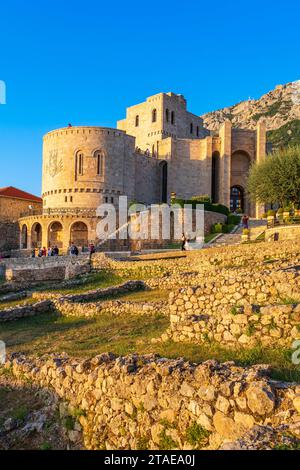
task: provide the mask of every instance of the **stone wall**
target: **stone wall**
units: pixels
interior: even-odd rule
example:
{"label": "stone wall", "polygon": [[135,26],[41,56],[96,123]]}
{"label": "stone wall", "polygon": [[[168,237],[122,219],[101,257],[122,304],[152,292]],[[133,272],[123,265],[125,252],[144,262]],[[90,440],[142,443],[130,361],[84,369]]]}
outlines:
{"label": "stone wall", "polygon": [[[13,321],[24,318],[35,316],[42,314],[49,313],[53,310],[53,306],[51,301],[47,300],[43,300],[34,304],[30,304],[26,305],[13,307],[4,309],[5,310],[0,311],[0,323],[4,322]],[[1,305],[0,308],[1,310]]]}
{"label": "stone wall", "polygon": [[[0,323],[51,312],[55,312],[64,316],[88,316],[88,317],[112,313],[117,316],[127,313],[140,314],[167,313],[167,307],[165,302],[146,302],[142,305],[132,302],[124,302],[121,300],[110,301],[105,299],[114,296],[118,296],[145,289],[146,285],[141,281],[129,281],[120,285],[103,289],[98,289],[80,294],[68,294],[63,296],[60,292],[37,292],[32,294],[32,299],[36,301],[35,303],[27,303],[14,307],[10,307],[0,310]],[[15,300],[20,300],[26,297],[24,294]]]}
{"label": "stone wall", "polygon": [[0,221],[0,256],[4,254],[9,254],[11,249],[17,249],[19,246],[19,239],[20,235],[18,223],[14,222],[4,221]]}
{"label": "stone wall", "polygon": [[[279,444],[289,444],[299,442],[299,435],[300,387],[294,384],[285,384],[269,379],[267,366],[238,367],[231,363],[220,364],[213,360],[197,365],[178,360],[168,360],[155,355],[119,357],[109,354],[102,354],[90,360],[77,361],[64,355],[54,355],[38,359],[27,358],[21,355],[14,355],[8,358],[5,367],[18,377],[53,391],[73,409],[77,410],[85,447],[92,450],[135,449],[217,449],[225,445],[230,448],[230,442],[241,439],[250,431],[259,429],[261,434],[279,431],[280,437],[264,444],[264,448],[271,448]],[[250,443],[263,446],[262,442]]]}
{"label": "stone wall", "polygon": [[90,272],[91,267],[89,255],[83,254],[76,257],[68,256],[33,258],[16,258],[5,260],[5,277],[7,281],[22,282],[33,282],[48,281],[68,279]]}
{"label": "stone wall", "polygon": [[12,197],[0,196],[0,220],[3,221],[17,222],[22,213],[29,212],[29,206],[31,206],[33,211],[42,211],[42,202],[31,201],[30,199],[24,199],[16,198]]}
{"label": "stone wall", "polygon": [[[271,305],[261,306],[253,305],[245,307],[235,307],[219,308],[217,312],[208,314],[205,310],[199,309],[196,299],[197,295],[197,289],[189,288],[179,294],[177,298],[171,299],[170,312],[170,326],[161,339],[165,341],[171,339],[177,342],[186,342],[199,343],[215,342],[227,348],[260,346],[267,347],[282,347],[291,348],[293,341],[300,338],[299,324],[300,320],[300,304],[282,305]],[[202,292],[201,299],[204,296]]]}
{"label": "stone wall", "polygon": [[162,336],[162,340],[186,341],[200,343],[214,341],[229,347],[253,347],[254,345],[291,347],[292,340],[300,337],[299,323],[300,319],[300,306],[299,246],[290,242],[280,245],[275,243],[265,244],[217,251],[213,249],[191,259],[191,271],[174,273],[169,276],[149,282],[151,288],[158,284],[162,287],[189,286],[174,290],[169,296],[170,320],[170,327]]}
{"label": "stone wall", "polygon": [[279,226],[267,229],[265,232],[265,237],[266,241],[270,240],[274,240],[275,234],[278,239],[278,241],[293,240],[299,240],[300,234],[300,225],[291,225],[289,226]]}
{"label": "stone wall", "polygon": [[97,302],[74,303],[64,299],[59,299],[54,302],[56,308],[63,316],[86,317],[92,317],[100,315],[111,314],[114,316],[118,316],[126,314],[131,315],[141,315],[162,314],[167,315],[168,313],[167,303],[162,301],[154,302],[146,302],[140,303],[128,301],[116,300]]}

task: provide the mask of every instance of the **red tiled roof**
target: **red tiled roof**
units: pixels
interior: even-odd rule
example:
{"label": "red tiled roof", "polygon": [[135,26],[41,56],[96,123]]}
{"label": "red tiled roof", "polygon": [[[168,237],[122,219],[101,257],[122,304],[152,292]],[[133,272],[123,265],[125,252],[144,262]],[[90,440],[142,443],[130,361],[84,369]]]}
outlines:
{"label": "red tiled roof", "polygon": [[42,202],[41,198],[31,194],[23,191],[17,188],[10,186],[8,187],[0,188],[0,196],[16,198],[29,200],[30,201],[38,202]]}

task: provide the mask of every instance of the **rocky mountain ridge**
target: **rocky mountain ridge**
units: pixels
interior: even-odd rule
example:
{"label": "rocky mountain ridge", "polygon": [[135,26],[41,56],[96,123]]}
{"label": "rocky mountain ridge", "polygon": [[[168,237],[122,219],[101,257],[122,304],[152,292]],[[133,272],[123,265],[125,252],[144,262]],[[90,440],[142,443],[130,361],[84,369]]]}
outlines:
{"label": "rocky mountain ridge", "polygon": [[212,131],[216,131],[224,121],[229,119],[232,123],[234,127],[242,128],[255,129],[257,123],[260,119],[264,119],[267,125],[268,139],[274,147],[283,146],[290,144],[300,144],[300,80],[277,86],[257,100],[251,99],[241,102],[235,105],[211,112],[203,115],[204,125]]}

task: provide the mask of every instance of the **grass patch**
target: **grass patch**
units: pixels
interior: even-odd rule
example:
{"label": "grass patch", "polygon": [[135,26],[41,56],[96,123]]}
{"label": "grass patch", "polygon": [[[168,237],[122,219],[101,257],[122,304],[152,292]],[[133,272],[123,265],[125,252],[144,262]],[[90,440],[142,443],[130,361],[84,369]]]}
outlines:
{"label": "grass patch", "polygon": [[123,283],[124,279],[119,275],[111,271],[105,270],[98,271],[100,272],[90,274],[84,278],[80,284],[73,286],[67,286],[60,288],[56,288],[53,286],[44,286],[37,290],[41,292],[54,292],[66,294],[75,294],[101,288],[104,288],[114,286]]}
{"label": "grass patch", "polygon": [[19,306],[21,307],[23,306],[32,304],[37,302],[37,300],[35,299],[30,298],[27,298],[23,299],[11,301],[3,302],[0,301],[0,310],[2,310],[10,308]]}
{"label": "grass patch", "polygon": [[124,301],[139,302],[151,302],[164,301],[168,300],[169,294],[169,290],[164,290],[154,289],[152,290],[140,290],[135,292],[131,292],[124,294],[116,295],[112,296],[108,296],[105,300],[116,300],[116,299]]}
{"label": "grass patch", "polygon": [[201,448],[208,444],[208,440],[209,438],[210,432],[207,430],[202,426],[194,422],[186,431],[186,438],[188,442],[189,443],[193,446],[199,448]]}
{"label": "grass patch", "polygon": [[25,406],[20,406],[13,411],[12,418],[17,420],[24,421],[29,412],[28,408]]}
{"label": "grass patch", "polygon": [[219,234],[215,233],[209,233],[211,234],[207,234],[204,239],[206,244],[207,243],[208,243],[214,239]]}
{"label": "grass patch", "polygon": [[138,439],[137,444],[137,450],[148,450],[149,448],[149,441],[150,439],[146,436],[142,436]]}
{"label": "grass patch", "polygon": [[[300,382],[300,368],[292,363],[291,358],[293,351],[289,349],[270,349],[258,347],[241,350],[228,350],[213,342],[200,345],[194,344],[169,342],[152,344],[151,338],[160,336],[169,325],[169,319],[162,315],[141,316],[129,315],[117,318],[110,315],[104,315],[92,319],[88,318],[70,318],[59,317],[54,314],[49,314],[20,320],[0,325],[0,338],[6,342],[8,352],[17,351],[39,356],[45,353],[66,351],[70,356],[76,357],[89,358],[107,351],[120,355],[136,353],[142,354],[157,353],[164,357],[173,358],[181,357],[192,362],[197,363],[214,358],[221,362],[233,360],[239,365],[246,366],[253,364],[270,364],[272,368],[272,377],[279,380]],[[0,373],[5,373],[6,369],[0,369]]]}
{"label": "grass patch", "polygon": [[165,429],[160,433],[159,437],[160,437],[159,445],[159,449],[162,450],[168,450],[178,448],[178,443],[172,439],[172,437],[166,434],[166,429]]}

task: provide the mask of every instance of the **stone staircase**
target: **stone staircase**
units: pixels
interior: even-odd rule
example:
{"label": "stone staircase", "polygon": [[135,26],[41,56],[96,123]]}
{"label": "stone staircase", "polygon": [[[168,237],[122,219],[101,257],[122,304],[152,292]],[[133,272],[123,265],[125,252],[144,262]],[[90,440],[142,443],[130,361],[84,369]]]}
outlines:
{"label": "stone staircase", "polygon": [[[223,234],[210,244],[212,246],[222,246],[237,245],[241,243],[241,237],[243,229],[240,225],[234,232],[227,234]],[[249,222],[250,236],[250,240],[253,241],[257,239],[257,237],[265,231],[267,224],[265,220],[255,219],[250,219]]]}

